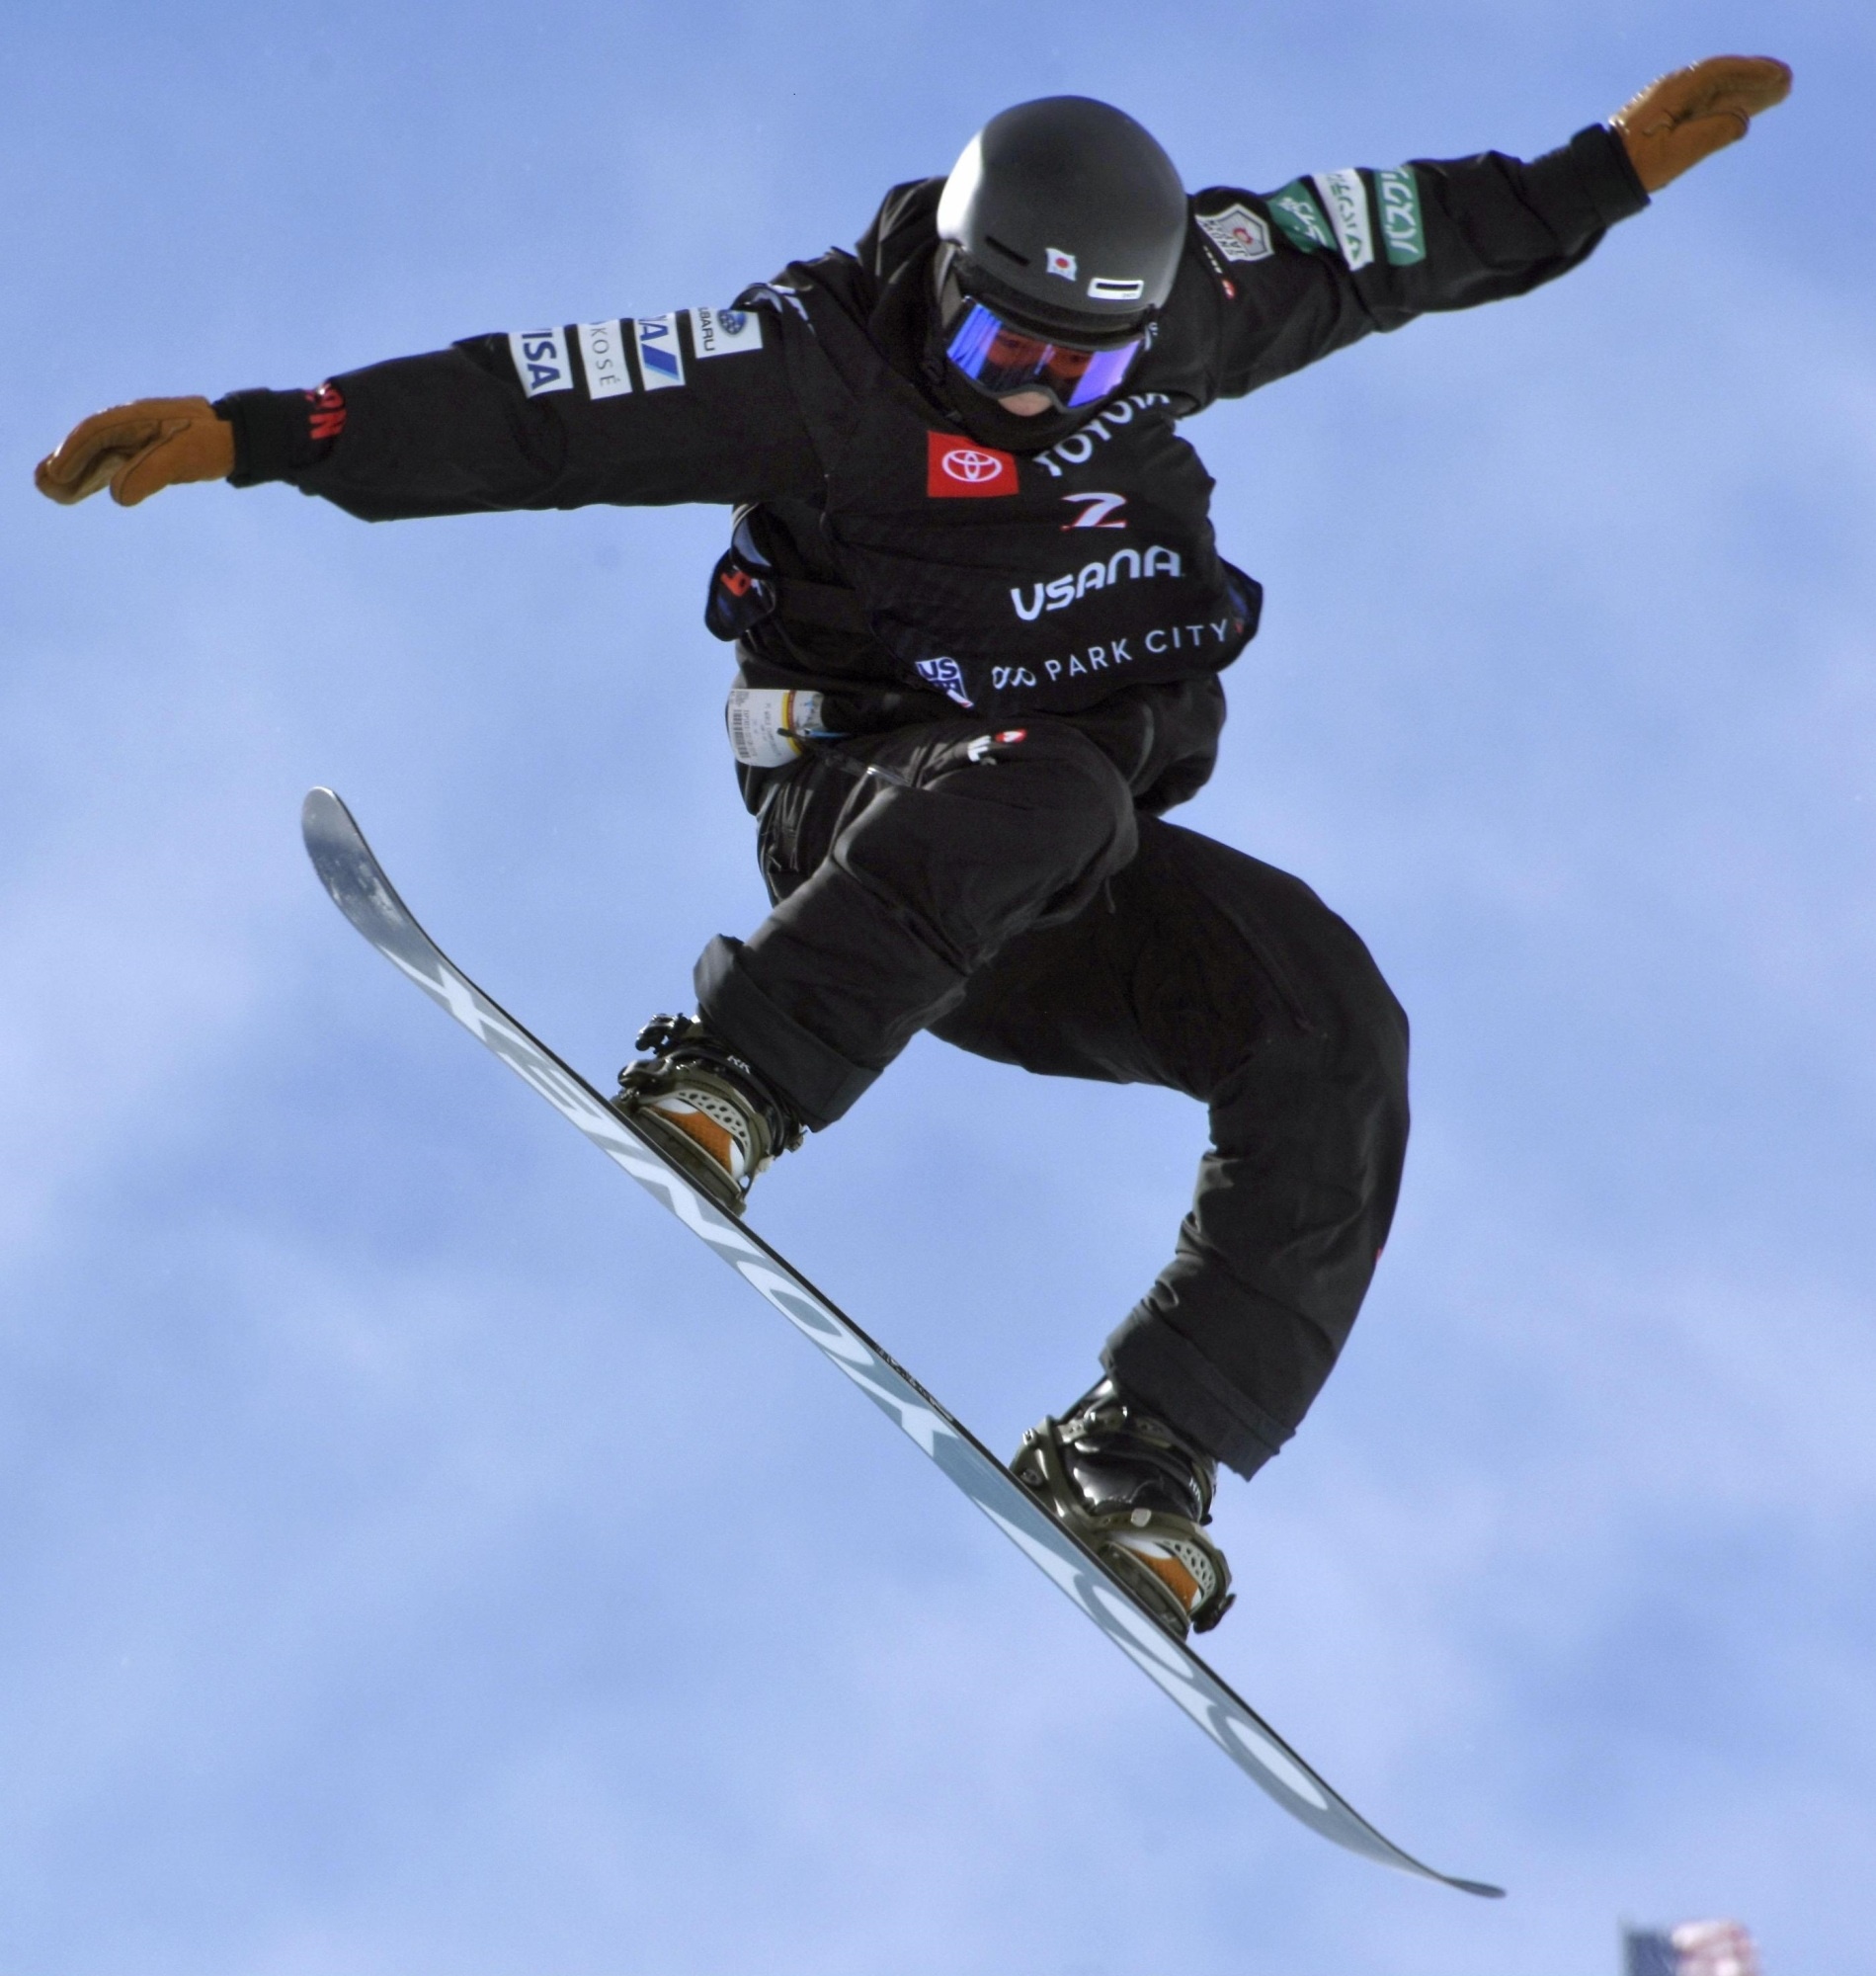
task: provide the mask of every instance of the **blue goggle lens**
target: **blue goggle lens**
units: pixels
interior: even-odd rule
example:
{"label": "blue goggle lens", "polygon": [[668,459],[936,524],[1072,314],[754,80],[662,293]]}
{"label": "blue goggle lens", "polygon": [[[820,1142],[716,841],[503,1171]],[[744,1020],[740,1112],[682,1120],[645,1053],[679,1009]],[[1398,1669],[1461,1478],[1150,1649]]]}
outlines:
{"label": "blue goggle lens", "polygon": [[1119,389],[1145,342],[1141,336],[1113,348],[1095,351],[1048,341],[1012,327],[982,302],[972,301],[958,322],[946,351],[947,358],[975,386],[997,398],[1035,388],[1045,391],[1064,409],[1073,409],[1104,399]]}

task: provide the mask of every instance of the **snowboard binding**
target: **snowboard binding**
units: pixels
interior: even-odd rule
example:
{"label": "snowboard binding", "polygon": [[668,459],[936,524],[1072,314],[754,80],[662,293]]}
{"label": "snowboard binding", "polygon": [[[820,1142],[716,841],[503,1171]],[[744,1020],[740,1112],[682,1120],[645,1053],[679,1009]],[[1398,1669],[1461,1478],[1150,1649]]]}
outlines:
{"label": "snowboard binding", "polygon": [[740,1216],[753,1181],[781,1154],[800,1146],[805,1129],[760,1075],[693,1017],[659,1015],[640,1031],[634,1047],[653,1053],[649,1060],[623,1067],[613,1106],[718,1207]]}
{"label": "snowboard binding", "polygon": [[1145,1610],[1182,1643],[1190,1630],[1210,1631],[1233,1603],[1229,1568],[1222,1551],[1203,1534],[1216,1485],[1216,1462],[1105,1378],[1061,1418],[1049,1417],[1025,1436],[1011,1470],[1064,1525],[1097,1554]]}

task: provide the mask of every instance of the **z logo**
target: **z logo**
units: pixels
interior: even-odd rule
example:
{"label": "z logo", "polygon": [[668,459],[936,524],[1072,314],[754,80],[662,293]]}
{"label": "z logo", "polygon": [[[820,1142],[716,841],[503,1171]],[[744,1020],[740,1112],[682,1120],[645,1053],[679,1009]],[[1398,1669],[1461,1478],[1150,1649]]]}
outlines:
{"label": "z logo", "polygon": [[1125,496],[1106,492],[1080,492],[1063,496],[1066,502],[1087,504],[1073,521],[1063,525],[1063,530],[1100,528],[1124,530],[1128,525],[1124,519],[1112,519],[1125,505]]}

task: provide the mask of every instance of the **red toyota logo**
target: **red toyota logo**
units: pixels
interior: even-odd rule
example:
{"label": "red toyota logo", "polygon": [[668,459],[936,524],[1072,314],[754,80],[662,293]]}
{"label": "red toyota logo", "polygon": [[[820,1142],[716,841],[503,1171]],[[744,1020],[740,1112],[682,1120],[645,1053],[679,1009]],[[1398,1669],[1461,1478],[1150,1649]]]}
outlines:
{"label": "red toyota logo", "polygon": [[974,444],[957,436],[933,432],[928,435],[928,496],[935,498],[976,498],[1018,494],[1019,488],[1017,462],[1013,453]]}
{"label": "red toyota logo", "polygon": [[995,477],[1002,471],[1003,463],[999,457],[983,452],[970,449],[953,449],[944,454],[941,462],[943,470],[949,477],[965,483],[977,484]]}

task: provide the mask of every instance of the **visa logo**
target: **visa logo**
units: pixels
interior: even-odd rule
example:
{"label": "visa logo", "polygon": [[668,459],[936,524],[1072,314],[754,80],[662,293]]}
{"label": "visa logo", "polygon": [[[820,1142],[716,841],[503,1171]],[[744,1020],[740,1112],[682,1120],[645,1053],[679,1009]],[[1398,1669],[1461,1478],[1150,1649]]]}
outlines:
{"label": "visa logo", "polygon": [[512,360],[526,395],[530,398],[543,393],[573,388],[573,375],[563,332],[558,329],[542,329],[509,334]]}

